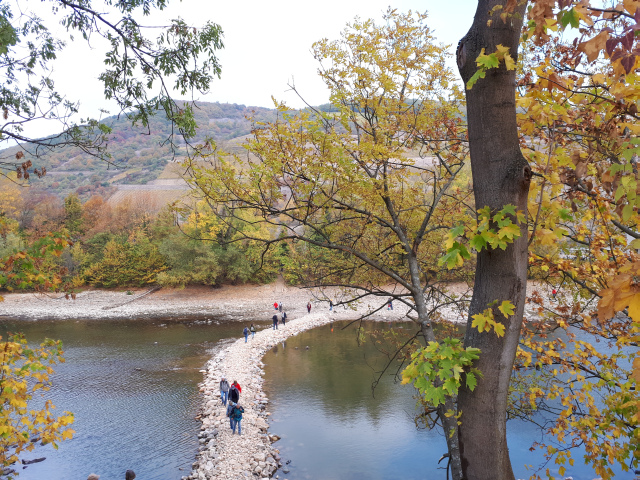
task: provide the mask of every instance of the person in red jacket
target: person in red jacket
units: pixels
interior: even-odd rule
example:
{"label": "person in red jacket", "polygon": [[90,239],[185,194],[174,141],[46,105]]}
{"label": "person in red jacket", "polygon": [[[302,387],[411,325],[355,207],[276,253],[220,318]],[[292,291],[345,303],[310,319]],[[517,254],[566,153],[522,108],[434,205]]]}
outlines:
{"label": "person in red jacket", "polygon": [[233,386],[237,389],[240,394],[241,392],[241,386],[237,383],[238,382],[234,380],[232,384],[232,386]]}

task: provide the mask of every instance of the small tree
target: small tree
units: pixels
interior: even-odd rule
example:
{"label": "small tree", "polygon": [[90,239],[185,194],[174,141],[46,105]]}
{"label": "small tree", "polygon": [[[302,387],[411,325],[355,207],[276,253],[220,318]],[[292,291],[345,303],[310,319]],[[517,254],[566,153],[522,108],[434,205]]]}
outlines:
{"label": "small tree", "polygon": [[[228,227],[236,230],[229,241],[260,241],[269,247],[277,242],[290,242],[295,262],[307,274],[306,286],[347,287],[358,292],[338,304],[368,296],[380,298],[378,308],[385,308],[390,296],[406,305],[426,342],[436,342],[432,324],[439,320],[438,308],[456,303],[456,297],[445,290],[437,274],[443,270],[437,260],[445,254],[446,232],[453,226],[456,216],[470,207],[465,203],[469,190],[463,179],[466,151],[459,91],[455,88],[452,73],[446,66],[446,47],[435,43],[426,24],[426,15],[388,11],[381,26],[370,20],[350,23],[339,41],[320,40],[312,49],[320,65],[320,75],[331,91],[331,109],[312,109],[291,115],[285,105],[278,105],[282,118],[268,125],[257,125],[247,158],[227,157],[203,150],[203,161],[190,163],[191,183]],[[453,399],[461,383],[457,367],[448,382],[443,379],[452,358],[440,357],[441,376],[429,386],[432,400],[445,431],[453,470],[460,479],[456,410]],[[259,222],[269,225],[273,234],[264,239],[237,225]],[[472,357],[474,353],[461,351],[460,342],[449,345],[458,357]],[[457,266],[457,256],[445,260]]]}
{"label": "small tree", "polygon": [[41,409],[34,409],[31,403],[37,393],[47,391],[50,385],[49,377],[53,372],[51,365],[63,361],[61,343],[47,340],[38,348],[30,349],[23,335],[13,335],[3,342],[0,336],[0,465],[2,469],[0,476],[6,475],[10,478],[18,474],[8,467],[17,462],[21,453],[33,450],[37,444],[36,440],[44,444],[50,444],[57,449],[57,442],[72,438],[74,431],[69,427],[73,422],[73,416],[69,411],[57,417],[51,411],[56,407],[47,399]]}
{"label": "small tree", "polygon": [[71,194],[64,199],[64,209],[65,213],[64,224],[72,238],[77,239],[84,231],[83,207],[80,200],[76,194]]}

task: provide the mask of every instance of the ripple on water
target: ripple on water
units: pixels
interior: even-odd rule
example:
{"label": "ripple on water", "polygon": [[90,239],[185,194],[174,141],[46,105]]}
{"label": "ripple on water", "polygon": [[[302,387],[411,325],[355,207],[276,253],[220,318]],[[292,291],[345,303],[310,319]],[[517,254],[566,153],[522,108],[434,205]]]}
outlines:
{"label": "ripple on water", "polygon": [[195,420],[201,401],[198,384],[203,379],[200,371],[211,356],[211,351],[221,339],[240,336],[238,324],[221,322],[217,325],[205,323],[139,320],[64,321],[20,322],[4,318],[0,322],[0,336],[9,331],[23,331],[29,341],[40,342],[45,337],[61,339],[64,345],[66,362],[55,367],[54,386],[47,394],[57,407],[56,414],[68,409],[75,414],[75,438],[69,442],[62,442],[56,452],[50,447],[40,448],[22,458],[48,457],[45,462],[32,465],[20,472],[20,480],[54,480],[83,479],[93,471],[105,479],[121,479],[127,469],[133,469],[138,477],[147,480],[177,480],[190,472],[198,447],[197,434],[201,423]]}

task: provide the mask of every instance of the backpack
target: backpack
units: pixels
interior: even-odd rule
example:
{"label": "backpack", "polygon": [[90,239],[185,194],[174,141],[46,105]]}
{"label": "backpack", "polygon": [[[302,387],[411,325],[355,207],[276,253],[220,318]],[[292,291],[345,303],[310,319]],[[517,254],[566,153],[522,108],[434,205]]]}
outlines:
{"label": "backpack", "polygon": [[244,412],[244,408],[239,405],[235,405],[232,410],[230,415],[234,420],[238,420],[242,419],[242,415]]}
{"label": "backpack", "polygon": [[248,334],[248,329],[246,326],[243,331],[243,334],[246,335]]}

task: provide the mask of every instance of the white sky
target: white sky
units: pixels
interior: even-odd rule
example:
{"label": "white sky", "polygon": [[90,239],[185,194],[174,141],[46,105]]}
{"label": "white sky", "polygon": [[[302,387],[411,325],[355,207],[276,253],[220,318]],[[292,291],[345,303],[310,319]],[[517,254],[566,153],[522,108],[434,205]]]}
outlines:
{"label": "white sky", "polygon": [[[298,90],[310,104],[315,105],[328,102],[328,94],[317,75],[317,64],[311,53],[311,45],[322,38],[337,39],[347,23],[355,18],[381,20],[390,0],[324,0],[320,2],[309,2],[297,0],[246,0],[242,2],[224,2],[212,0],[173,0],[168,11],[145,18],[144,23],[150,25],[164,24],[166,18],[182,17],[188,24],[198,26],[209,20],[219,24],[223,28],[225,48],[219,51],[218,57],[222,65],[222,78],[212,83],[211,92],[197,98],[204,101],[236,103],[251,106],[273,107],[271,95],[293,107],[303,106],[296,95],[288,91],[287,84],[293,79]],[[97,78],[102,69],[103,51],[96,44],[92,50],[79,38],[68,46],[56,62],[54,72],[55,85],[66,94],[69,100],[81,101],[81,117],[98,116],[98,108],[104,108],[115,114],[116,110],[105,103],[101,85]],[[452,53],[458,41],[469,30],[477,3],[473,0],[397,0],[391,6],[403,12],[409,10],[429,11],[428,24],[439,41],[452,45]],[[58,132],[55,127],[38,125],[37,135]],[[457,74],[453,60],[451,66]]]}

